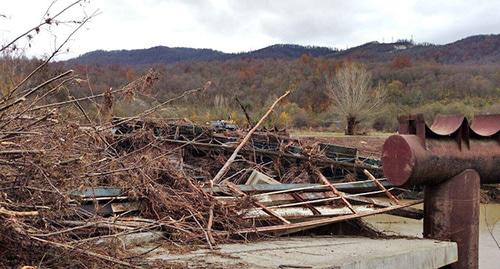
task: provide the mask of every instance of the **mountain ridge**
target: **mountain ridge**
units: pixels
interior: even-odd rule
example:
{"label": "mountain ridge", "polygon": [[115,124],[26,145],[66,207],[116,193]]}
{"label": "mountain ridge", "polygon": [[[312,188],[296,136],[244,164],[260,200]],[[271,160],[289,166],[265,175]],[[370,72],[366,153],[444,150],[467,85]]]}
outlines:
{"label": "mountain ridge", "polygon": [[270,58],[289,59],[298,58],[305,54],[315,57],[319,57],[339,59],[348,59],[371,62],[390,61],[397,56],[405,56],[413,60],[430,61],[446,64],[469,63],[475,64],[480,63],[500,63],[500,34],[483,34],[470,36],[456,41],[441,45],[437,45],[429,43],[422,43],[416,44],[409,40],[400,40],[389,43],[382,43],[374,41],[343,50],[321,46],[305,46],[293,44],[276,44],[252,51],[236,53],[227,53],[212,49],[204,48],[200,49],[184,47],[177,47],[157,46],[144,49],[122,50],[113,50],[109,51],[101,50],[92,51],[66,61],[66,63],[88,65],[93,64],[110,65],[114,64],[131,65],[172,64],[182,62],[240,59],[244,58],[253,59],[266,59]]}

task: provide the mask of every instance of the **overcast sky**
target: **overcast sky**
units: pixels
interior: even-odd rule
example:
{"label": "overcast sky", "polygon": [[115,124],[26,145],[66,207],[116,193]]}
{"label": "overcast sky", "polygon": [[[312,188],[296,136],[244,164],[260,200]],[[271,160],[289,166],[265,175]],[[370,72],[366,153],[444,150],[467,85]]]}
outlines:
{"label": "overcast sky", "polygon": [[[356,1],[342,0],[335,1],[319,0],[162,0],[91,0],[82,7],[73,7],[62,20],[77,19],[98,9],[101,13],[71,39],[67,47],[70,51],[58,56],[60,60],[98,49],[110,50],[146,48],[159,45],[217,49],[226,52],[238,52],[252,50],[278,43],[291,43],[305,45],[315,45],[342,48],[356,46],[370,41],[389,42],[393,40],[413,38],[416,42],[447,43],[470,35],[500,33],[500,1],[490,0],[459,1],[453,0],[408,1],[402,0],[360,0]],[[0,0],[0,40],[2,44],[38,23],[52,0]],[[25,39],[18,45],[26,49],[26,54],[40,56],[47,52],[72,29],[72,25],[53,27],[50,33],[46,31],[34,38],[29,48]],[[75,0],[58,0],[51,10],[52,15]]]}

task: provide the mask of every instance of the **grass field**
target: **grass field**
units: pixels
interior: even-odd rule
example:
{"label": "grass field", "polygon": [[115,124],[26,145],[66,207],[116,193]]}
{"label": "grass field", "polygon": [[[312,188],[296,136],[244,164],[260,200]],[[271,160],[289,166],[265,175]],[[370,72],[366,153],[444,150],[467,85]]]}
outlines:
{"label": "grass field", "polygon": [[361,156],[372,157],[379,158],[381,154],[384,141],[388,137],[395,133],[390,133],[374,132],[367,135],[363,135],[347,136],[343,133],[337,132],[311,131],[307,130],[291,130],[290,133],[291,136],[296,138],[309,139],[313,138],[325,143],[329,143],[352,147],[357,148]]}
{"label": "grass field", "polygon": [[342,132],[335,132],[321,131],[299,130],[290,130],[290,135],[297,138],[308,137],[326,138],[333,137],[356,137],[360,138],[365,137],[383,137],[385,138],[395,133],[377,132],[372,132],[366,135],[347,136]]}

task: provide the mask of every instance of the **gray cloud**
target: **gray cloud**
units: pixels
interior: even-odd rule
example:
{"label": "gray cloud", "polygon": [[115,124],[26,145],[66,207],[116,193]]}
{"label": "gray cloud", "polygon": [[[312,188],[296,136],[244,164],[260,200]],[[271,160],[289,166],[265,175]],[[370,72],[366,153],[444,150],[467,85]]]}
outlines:
{"label": "gray cloud", "polygon": [[[276,43],[296,43],[306,45],[319,45],[342,48],[358,45],[371,41],[388,41],[414,36],[417,42],[447,43],[470,35],[482,33],[498,33],[500,2],[479,0],[474,1],[434,0],[416,1],[384,0],[365,0],[355,1],[335,0],[331,1],[317,0],[145,0],[102,0],[90,2],[87,9],[99,8],[104,12],[91,23],[87,29],[78,35],[70,45],[70,53],[60,57],[67,58],[95,49],[124,49],[143,48],[157,45],[198,47],[207,47],[232,52],[256,49]],[[38,1],[16,0],[5,4],[5,11],[12,17],[0,20],[0,39],[7,40],[15,33],[38,21],[40,15],[51,0]],[[39,46],[28,50],[28,54],[39,55],[48,47]],[[59,0],[61,5],[71,0]],[[32,6],[28,11],[24,8],[28,5]]]}

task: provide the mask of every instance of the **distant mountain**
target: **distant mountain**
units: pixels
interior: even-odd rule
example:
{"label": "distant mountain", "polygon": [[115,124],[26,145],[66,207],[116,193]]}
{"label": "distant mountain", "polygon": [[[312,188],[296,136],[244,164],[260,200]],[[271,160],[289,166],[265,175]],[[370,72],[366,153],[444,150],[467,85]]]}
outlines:
{"label": "distant mountain", "polygon": [[335,53],[327,56],[334,58],[345,58],[371,62],[392,60],[396,56],[407,56],[413,60],[432,61],[445,64],[455,64],[464,63],[471,64],[500,63],[500,35],[475,35],[444,45],[436,45],[428,43],[416,44],[408,40],[404,40],[393,43],[384,43],[372,42]]}
{"label": "distant mountain", "polygon": [[449,44],[438,46],[425,46],[416,48],[409,54],[422,59],[432,59],[437,62],[444,63],[500,63],[500,35],[478,35],[465,38]]}
{"label": "distant mountain", "polygon": [[289,44],[278,44],[270,46],[257,50],[244,53],[232,54],[232,57],[259,58],[257,59],[268,58],[298,58],[304,54],[308,54],[315,57],[325,56],[334,53],[338,51],[338,50],[333,49],[325,47],[309,46],[304,46]]}
{"label": "distant mountain", "polygon": [[167,64],[190,61],[224,60],[242,58],[264,59],[269,58],[297,58],[304,54],[319,57],[342,59],[350,59],[370,62],[389,61],[396,56],[407,56],[414,60],[433,61],[446,64],[469,63],[500,63],[500,35],[478,35],[465,38],[455,42],[443,45],[436,45],[428,43],[420,44],[415,44],[411,41],[403,40],[392,43],[371,42],[355,47],[344,50],[340,50],[324,47],[304,46],[289,44],[279,44],[252,51],[240,53],[226,53],[210,49],[198,49],[177,47],[173,48],[161,46],[146,49],[102,51],[104,50],[93,51],[67,61],[70,64],[111,64],[132,65]]}
{"label": "distant mountain", "polygon": [[380,43],[376,41],[367,43],[359,46],[340,51],[336,53],[328,55],[327,56],[331,58],[345,58],[366,61],[382,61],[387,60],[393,58],[396,54],[405,53],[413,49],[416,46],[410,41],[406,40],[402,40],[392,43]]}
{"label": "distant mountain", "polygon": [[146,49],[128,50],[117,50],[109,51],[99,50],[86,53],[76,58],[68,60],[69,63],[86,64],[111,64],[134,65],[140,65],[162,63],[174,63],[184,61],[205,61],[220,58],[224,58],[226,54],[219,51],[208,49],[178,48],[173,48],[162,46],[158,46]]}
{"label": "distant mountain", "polygon": [[116,50],[108,51],[100,50],[89,52],[67,61],[66,62],[70,64],[110,64],[133,65],[140,65],[183,62],[190,61],[198,61],[225,60],[235,58],[253,58],[257,59],[270,58],[297,58],[304,54],[309,54],[313,56],[325,56],[336,51],[325,47],[314,47],[286,44],[278,44],[254,51],[238,53],[226,53],[210,49],[200,49],[177,47],[172,48],[163,46],[159,46],[147,49],[127,50]]}

